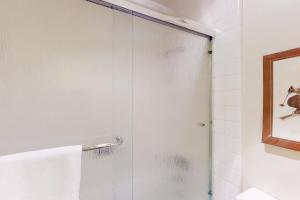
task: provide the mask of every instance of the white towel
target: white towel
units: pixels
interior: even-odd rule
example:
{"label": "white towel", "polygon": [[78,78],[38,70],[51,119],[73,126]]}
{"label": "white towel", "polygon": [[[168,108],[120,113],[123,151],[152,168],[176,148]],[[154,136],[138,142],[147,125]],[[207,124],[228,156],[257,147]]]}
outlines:
{"label": "white towel", "polygon": [[28,152],[11,155],[0,157],[0,199],[7,200],[79,200],[79,194],[81,166],[81,162],[82,146],[68,146],[70,147],[65,147],[42,150],[38,151]]}

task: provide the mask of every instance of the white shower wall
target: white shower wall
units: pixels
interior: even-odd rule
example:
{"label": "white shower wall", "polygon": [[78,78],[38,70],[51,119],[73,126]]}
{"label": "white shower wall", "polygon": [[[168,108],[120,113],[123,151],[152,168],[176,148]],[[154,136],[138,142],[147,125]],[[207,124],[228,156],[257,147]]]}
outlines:
{"label": "white shower wall", "polygon": [[214,200],[234,200],[236,195],[241,192],[241,0],[219,0],[219,11],[218,16],[214,19],[213,24],[218,30],[214,43],[213,76],[213,137],[213,158],[214,162],[213,173],[213,184]]}

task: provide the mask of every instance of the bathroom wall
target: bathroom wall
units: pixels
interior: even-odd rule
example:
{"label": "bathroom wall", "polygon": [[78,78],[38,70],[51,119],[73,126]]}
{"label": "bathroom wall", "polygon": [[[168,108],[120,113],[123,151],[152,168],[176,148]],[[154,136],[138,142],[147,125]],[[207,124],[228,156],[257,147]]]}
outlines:
{"label": "bathroom wall", "polygon": [[243,56],[242,79],[242,110],[243,154],[243,189],[255,186],[281,200],[298,200],[300,197],[300,192],[299,188],[300,182],[300,152],[293,151],[269,145],[265,145],[261,143],[262,122],[263,94],[263,76],[262,59],[263,55],[299,47],[300,45],[299,35],[300,35],[299,19],[300,1],[294,0],[279,0],[275,1],[271,0],[245,0],[243,4]]}
{"label": "bathroom wall", "polygon": [[219,1],[221,8],[215,9],[218,16],[216,20],[213,24],[219,31],[214,41],[213,76],[213,163],[213,186],[214,200],[233,200],[237,194],[241,192],[241,86],[240,80],[241,56],[241,22],[240,18],[241,6],[240,1],[236,0]]}

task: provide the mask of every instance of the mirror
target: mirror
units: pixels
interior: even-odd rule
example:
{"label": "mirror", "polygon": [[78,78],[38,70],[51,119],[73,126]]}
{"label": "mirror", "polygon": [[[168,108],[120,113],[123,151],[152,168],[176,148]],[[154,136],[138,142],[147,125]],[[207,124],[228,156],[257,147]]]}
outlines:
{"label": "mirror", "polygon": [[294,49],[265,56],[264,57],[264,99],[263,122],[263,143],[270,144],[286,148],[300,151],[300,48]]}

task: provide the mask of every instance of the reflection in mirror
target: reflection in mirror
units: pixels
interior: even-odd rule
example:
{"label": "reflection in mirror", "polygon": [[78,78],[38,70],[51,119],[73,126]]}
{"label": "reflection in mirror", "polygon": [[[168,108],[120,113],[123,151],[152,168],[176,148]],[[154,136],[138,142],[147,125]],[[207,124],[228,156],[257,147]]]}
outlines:
{"label": "reflection in mirror", "polygon": [[295,57],[277,61],[273,63],[273,68],[274,72],[273,77],[273,122],[273,137],[296,141],[300,142],[300,78],[300,57]]}

